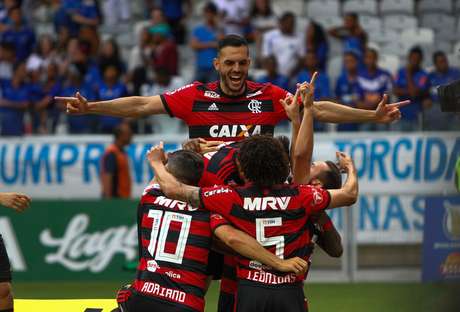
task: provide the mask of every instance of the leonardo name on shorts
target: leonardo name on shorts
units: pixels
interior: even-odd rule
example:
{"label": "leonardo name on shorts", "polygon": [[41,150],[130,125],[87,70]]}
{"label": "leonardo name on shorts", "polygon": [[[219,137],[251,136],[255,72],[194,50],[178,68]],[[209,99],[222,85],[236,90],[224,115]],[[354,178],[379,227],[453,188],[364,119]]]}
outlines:
{"label": "leonardo name on shorts", "polygon": [[247,277],[247,279],[253,281],[262,283],[266,284],[270,284],[274,285],[279,284],[296,283],[296,275],[292,273],[284,276],[278,276],[274,274],[268,272],[262,271],[249,271]]}

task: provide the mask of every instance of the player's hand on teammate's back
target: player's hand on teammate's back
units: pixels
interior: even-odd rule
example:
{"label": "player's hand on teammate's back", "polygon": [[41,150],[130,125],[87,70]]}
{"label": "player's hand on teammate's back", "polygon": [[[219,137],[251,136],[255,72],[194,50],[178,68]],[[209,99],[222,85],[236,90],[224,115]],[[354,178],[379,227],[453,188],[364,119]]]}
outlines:
{"label": "player's hand on teammate's back", "polygon": [[278,271],[286,273],[294,273],[297,275],[301,275],[306,273],[308,269],[308,262],[298,257],[293,257],[293,258],[282,260],[280,258],[280,262],[279,264],[275,269]]}
{"label": "player's hand on teammate's back", "polygon": [[410,100],[407,100],[390,104],[388,104],[388,95],[384,94],[381,101],[378,105],[375,111],[376,117],[376,121],[379,123],[391,123],[397,121],[401,118],[401,113],[399,109],[401,107],[410,104]]}
{"label": "player's hand on teammate's back", "polygon": [[182,144],[182,148],[185,150],[189,150],[194,151],[198,153],[203,154],[216,151],[220,148],[217,147],[225,142],[223,141],[206,141],[205,139],[201,138],[197,138],[195,139],[191,139],[186,141]]}
{"label": "player's hand on teammate's back", "polygon": [[348,155],[342,152],[338,151],[336,154],[338,160],[339,166],[342,172],[348,172],[349,169],[353,167],[354,167],[354,163],[351,157]]}
{"label": "player's hand on teammate's back", "polygon": [[167,159],[167,157],[164,151],[164,144],[162,140],[158,145],[153,146],[147,153],[147,155],[146,155],[149,162],[150,163],[156,163],[160,162],[165,163]]}
{"label": "player's hand on teammate's back", "polygon": [[19,212],[22,212],[29,207],[31,200],[31,198],[24,194],[18,193],[0,193],[0,205],[13,209]]}
{"label": "player's hand on teammate's back", "polygon": [[67,114],[75,115],[84,114],[88,113],[89,109],[88,108],[88,102],[86,98],[82,96],[79,92],[77,92],[74,97],[62,97],[58,96],[54,97],[58,104],[62,104],[65,105]]}

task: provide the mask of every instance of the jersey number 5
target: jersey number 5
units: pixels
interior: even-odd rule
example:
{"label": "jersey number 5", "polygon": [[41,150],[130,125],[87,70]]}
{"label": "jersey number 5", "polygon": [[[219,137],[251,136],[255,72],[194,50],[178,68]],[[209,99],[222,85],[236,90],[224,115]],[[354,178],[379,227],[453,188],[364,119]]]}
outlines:
{"label": "jersey number 5", "polygon": [[276,246],[276,254],[279,258],[284,259],[284,247],[285,245],[284,236],[278,236],[266,237],[265,232],[266,227],[282,226],[282,220],[281,216],[276,218],[256,218],[256,239],[262,246],[267,247],[272,246]]}
{"label": "jersey number 5", "polygon": [[[165,212],[158,210],[149,210],[148,217],[153,219],[151,235],[148,250],[152,257],[156,260],[182,264],[183,258],[192,220],[192,216],[169,211]],[[175,253],[170,253],[165,251],[166,241],[169,231],[170,226],[172,221],[181,223],[181,228],[177,242]]]}

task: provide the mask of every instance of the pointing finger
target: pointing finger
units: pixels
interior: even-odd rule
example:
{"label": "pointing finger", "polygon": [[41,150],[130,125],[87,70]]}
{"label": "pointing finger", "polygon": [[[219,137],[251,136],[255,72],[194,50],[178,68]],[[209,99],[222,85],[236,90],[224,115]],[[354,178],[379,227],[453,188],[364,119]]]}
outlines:
{"label": "pointing finger", "polygon": [[318,75],[318,73],[316,70],[313,74],[311,79],[310,82],[311,85],[314,85],[316,79]]}
{"label": "pointing finger", "polygon": [[409,105],[412,102],[409,100],[405,100],[403,101],[402,101],[394,103],[387,105],[390,107],[401,107]]}

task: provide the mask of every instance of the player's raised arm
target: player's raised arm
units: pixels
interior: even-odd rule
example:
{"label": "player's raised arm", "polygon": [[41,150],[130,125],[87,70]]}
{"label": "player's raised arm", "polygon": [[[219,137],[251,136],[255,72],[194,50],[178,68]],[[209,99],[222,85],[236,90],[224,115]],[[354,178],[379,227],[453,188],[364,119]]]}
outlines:
{"label": "player's raised arm", "polygon": [[314,103],[314,118],[322,122],[341,123],[364,123],[368,122],[381,123],[391,123],[400,119],[401,117],[401,113],[399,109],[402,106],[410,104],[409,100],[388,104],[388,96],[384,95],[376,110],[367,110],[354,108],[344,105],[328,101],[319,101]]}
{"label": "player's raised arm", "polygon": [[160,142],[160,144],[153,147],[147,152],[147,158],[155,174],[155,176],[160,186],[166,197],[186,202],[194,207],[198,207],[200,204],[199,192],[200,188],[179,182],[174,176],[167,171],[164,164],[166,157],[163,148],[163,142]]}
{"label": "player's raised arm", "polygon": [[0,193],[0,205],[13,209],[19,212],[22,212],[30,206],[31,200],[27,195],[19,193]]}
{"label": "player's raised arm", "polygon": [[304,109],[303,116],[301,124],[296,141],[294,142],[295,146],[294,152],[292,156],[293,162],[293,181],[296,183],[307,184],[309,180],[311,163],[313,148],[313,108],[314,88],[314,84],[317,76],[317,72],[315,72],[312,77],[310,83],[304,83],[299,87]]}
{"label": "player's raised arm", "polygon": [[153,96],[139,96],[123,97],[106,101],[88,102],[78,91],[74,97],[55,97],[55,100],[59,103],[65,105],[67,113],[72,115],[91,114],[106,115],[120,117],[128,117],[137,118],[157,114],[166,114],[167,112],[159,95]]}
{"label": "player's raised arm", "polygon": [[359,189],[358,188],[358,179],[357,172],[352,159],[347,155],[341,152],[337,152],[339,160],[340,168],[347,173],[347,179],[345,183],[341,189],[329,190],[331,198],[328,208],[334,208],[353,205],[357,201]]}
{"label": "player's raised arm", "polygon": [[308,268],[308,263],[304,260],[298,257],[291,258],[285,260],[281,259],[261,246],[259,242],[251,236],[239,230],[228,224],[223,224],[214,229],[214,235],[234,251],[243,256],[249,259],[254,260],[271,267],[276,270],[282,272],[292,272],[298,275],[305,273]]}

